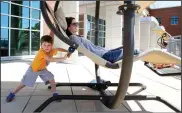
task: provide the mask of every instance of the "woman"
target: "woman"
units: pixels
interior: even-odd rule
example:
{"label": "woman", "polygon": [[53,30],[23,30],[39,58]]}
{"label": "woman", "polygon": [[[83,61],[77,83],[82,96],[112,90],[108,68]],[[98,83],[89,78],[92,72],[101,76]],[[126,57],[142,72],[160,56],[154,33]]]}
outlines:
{"label": "woman", "polygon": [[[81,36],[75,34],[78,32],[78,22],[75,21],[75,18],[71,17],[66,17],[67,24],[67,28],[66,33],[70,39],[71,40],[75,43],[84,47],[97,55],[110,62],[113,63],[117,62],[117,61],[122,59],[123,55],[123,48],[121,47],[116,49],[110,50],[106,50],[105,48],[98,46],[94,45],[91,41],[86,39]],[[139,50],[134,49],[136,50],[134,50],[134,55],[138,55],[139,54]]]}

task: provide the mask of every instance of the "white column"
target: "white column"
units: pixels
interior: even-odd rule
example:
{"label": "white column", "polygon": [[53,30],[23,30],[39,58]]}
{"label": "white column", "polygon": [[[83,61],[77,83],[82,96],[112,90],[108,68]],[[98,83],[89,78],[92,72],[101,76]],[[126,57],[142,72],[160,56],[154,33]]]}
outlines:
{"label": "white column", "polygon": [[[79,19],[79,1],[61,1],[61,5],[63,9],[63,13],[64,12],[66,17],[74,17],[77,22]],[[68,49],[69,46],[60,40],[55,36],[54,41],[54,47],[59,47],[63,48]],[[77,61],[76,60],[78,56],[78,51],[76,50],[71,56],[69,59],[73,61]],[[61,54],[62,57],[64,54]]]}
{"label": "white column", "polygon": [[141,15],[137,14],[135,16],[135,21],[134,34],[134,48],[139,49],[140,47],[140,23]]}
{"label": "white column", "polygon": [[107,49],[111,49],[116,48],[122,45],[122,32],[123,20],[123,16],[121,15],[117,15],[116,13],[118,10],[118,5],[113,5],[111,6],[107,6],[105,7],[106,15],[106,33],[105,42],[105,46]]}
{"label": "white column", "polygon": [[147,50],[149,48],[150,42],[149,44],[150,40],[150,23],[148,22],[141,22],[140,27],[140,49],[143,51]]}
{"label": "white column", "polygon": [[157,41],[161,36],[159,35],[151,29],[150,40],[150,48],[160,48],[160,46],[158,46]]}

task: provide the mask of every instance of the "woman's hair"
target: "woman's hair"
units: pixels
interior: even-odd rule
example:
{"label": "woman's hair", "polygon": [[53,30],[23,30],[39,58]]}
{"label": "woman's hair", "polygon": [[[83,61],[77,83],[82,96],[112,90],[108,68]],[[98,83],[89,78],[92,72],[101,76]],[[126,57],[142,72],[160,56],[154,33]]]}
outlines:
{"label": "woman's hair", "polygon": [[69,28],[72,23],[72,20],[76,19],[72,17],[66,17],[67,26],[66,33],[68,36],[69,37],[71,35],[73,34],[68,30],[68,26]]}

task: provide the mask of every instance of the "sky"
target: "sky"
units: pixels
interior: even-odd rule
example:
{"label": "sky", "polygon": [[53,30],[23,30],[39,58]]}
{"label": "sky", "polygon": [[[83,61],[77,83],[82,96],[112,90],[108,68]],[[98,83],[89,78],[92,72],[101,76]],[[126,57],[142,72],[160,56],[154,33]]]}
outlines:
{"label": "sky", "polygon": [[152,9],[159,8],[172,7],[177,6],[181,6],[181,1],[157,1],[155,2],[150,6]]}

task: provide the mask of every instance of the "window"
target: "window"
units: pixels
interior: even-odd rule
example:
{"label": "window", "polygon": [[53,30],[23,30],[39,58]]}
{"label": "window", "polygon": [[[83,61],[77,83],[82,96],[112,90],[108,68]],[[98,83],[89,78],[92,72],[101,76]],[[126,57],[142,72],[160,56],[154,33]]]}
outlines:
{"label": "window", "polygon": [[14,28],[29,29],[29,19],[27,19],[16,17],[11,17],[11,22],[12,20],[11,25],[11,27]]}
{"label": "window", "polygon": [[11,46],[10,44],[11,48],[10,47],[11,51],[11,56],[16,56],[25,55],[29,55],[29,31],[27,30],[19,30],[11,29]]}
{"label": "window", "polygon": [[31,54],[35,55],[37,51],[40,47],[40,32],[38,31],[32,31],[31,33],[32,39],[31,46],[32,44],[31,49]]}
{"label": "window", "polygon": [[9,39],[8,36],[9,38],[8,30],[10,29],[5,28],[1,28],[1,38],[0,36],[1,40],[1,56],[8,56],[9,43]]}
{"label": "window", "polygon": [[79,15],[79,21],[84,21],[84,15],[82,14],[83,15]]}
{"label": "window", "polygon": [[11,15],[20,16],[21,17],[25,17],[29,18],[30,16],[29,15],[30,9],[26,7],[21,6],[13,4],[11,4]]}
{"label": "window", "polygon": [[91,16],[89,15],[87,15],[87,19],[90,23],[91,19]]}
{"label": "window", "polygon": [[[91,41],[93,42],[91,43],[95,43],[95,17],[88,15],[87,16],[87,30],[86,28],[87,32],[86,30],[87,34],[87,39]],[[105,47],[105,20],[101,19],[99,19],[99,30],[98,45],[104,47]]]}
{"label": "window", "polygon": [[80,28],[84,28],[84,22],[80,21],[82,22],[79,22],[79,26]]}
{"label": "window", "polygon": [[79,16],[79,35],[85,36],[84,35],[84,14],[80,15]]}
{"label": "window", "polygon": [[174,39],[181,39],[181,36],[174,36]]}
{"label": "window", "polygon": [[39,30],[40,28],[40,21],[36,20],[32,20],[31,26],[32,28],[32,30]]}
{"label": "window", "polygon": [[32,1],[31,7],[40,9],[40,1]]}
{"label": "window", "polygon": [[180,39],[180,37],[173,37],[176,39]]}
{"label": "window", "polygon": [[155,18],[158,20],[159,24],[161,24],[161,18],[159,17]]}
{"label": "window", "polygon": [[41,11],[32,9],[32,18],[37,19],[41,18],[40,17],[40,12]]}
{"label": "window", "polygon": [[1,13],[6,14],[8,14],[9,10],[8,11],[9,7],[9,3],[5,2],[1,2]]}
{"label": "window", "polygon": [[177,25],[178,23],[178,16],[172,16],[170,20],[171,25]]}
{"label": "window", "polygon": [[8,16],[4,15],[2,15],[1,18],[1,26],[4,27],[8,27],[8,23],[9,25],[8,21],[9,22],[8,20]]}
{"label": "window", "polygon": [[1,52],[1,56],[12,56],[31,55],[35,55],[38,50],[39,50],[40,46],[40,23],[41,25],[40,16],[40,1],[13,1],[9,2],[5,1],[2,1],[0,5],[1,5]]}

